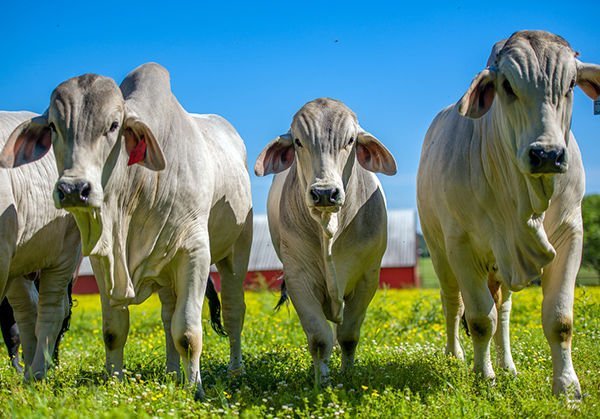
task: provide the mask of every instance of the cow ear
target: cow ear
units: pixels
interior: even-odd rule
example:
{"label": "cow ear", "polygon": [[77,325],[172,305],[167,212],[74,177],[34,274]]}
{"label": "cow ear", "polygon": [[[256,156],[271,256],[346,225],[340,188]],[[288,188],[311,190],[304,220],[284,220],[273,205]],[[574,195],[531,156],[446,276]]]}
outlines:
{"label": "cow ear", "polygon": [[356,154],[359,164],[368,171],[382,173],[388,175],[392,175],[396,174],[397,170],[395,159],[386,147],[375,137],[367,132],[363,131],[357,136]]}
{"label": "cow ear", "polygon": [[289,168],[292,164],[295,158],[295,153],[291,134],[289,132],[279,136],[268,144],[262,151],[258,157],[254,169],[256,176],[262,176],[270,174],[279,173]]}
{"label": "cow ear", "polygon": [[45,114],[31,119],[24,122],[15,128],[8,138],[0,154],[0,167],[7,168],[13,168],[36,161],[44,156],[50,150],[52,143],[52,131],[47,119],[47,114]]}
{"label": "cow ear", "polygon": [[600,65],[595,64],[583,63],[578,61],[577,66],[577,85],[593,100],[597,100],[600,96]]}
{"label": "cow ear", "polygon": [[123,133],[125,140],[125,144],[126,150],[129,156],[128,165],[132,165],[137,163],[153,171],[160,171],[164,169],[166,165],[164,154],[154,135],[148,126],[138,118],[134,116],[128,116],[125,120],[123,128]]}
{"label": "cow ear", "polygon": [[495,86],[496,72],[491,68],[486,68],[475,77],[467,91],[457,104],[460,115],[475,119],[482,117],[490,108],[493,102],[495,95]]}

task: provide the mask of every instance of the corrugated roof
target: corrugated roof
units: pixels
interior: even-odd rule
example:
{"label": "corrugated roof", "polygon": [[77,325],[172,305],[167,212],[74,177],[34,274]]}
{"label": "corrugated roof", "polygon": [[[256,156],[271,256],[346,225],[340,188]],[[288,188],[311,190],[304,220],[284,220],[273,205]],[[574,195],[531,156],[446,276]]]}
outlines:
{"label": "corrugated roof", "polygon": [[[387,249],[382,262],[382,267],[409,267],[417,264],[416,214],[414,210],[389,210],[388,215],[388,238]],[[254,214],[254,227],[252,247],[250,256],[249,271],[281,270],[282,265],[277,256],[272,244],[268,227],[266,214]],[[92,275],[92,270],[88,258],[84,258],[80,270],[80,275]],[[210,271],[216,271],[213,265]]]}

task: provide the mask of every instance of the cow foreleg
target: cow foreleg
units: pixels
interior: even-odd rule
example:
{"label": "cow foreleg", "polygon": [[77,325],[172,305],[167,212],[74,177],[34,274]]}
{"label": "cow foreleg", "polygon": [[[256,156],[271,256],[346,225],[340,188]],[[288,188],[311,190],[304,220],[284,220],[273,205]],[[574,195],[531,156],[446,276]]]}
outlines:
{"label": "cow foreleg", "polygon": [[345,300],[343,322],[336,327],[336,336],[342,352],[342,358],[341,367],[342,371],[348,371],[354,365],[355,354],[360,335],[360,330],[365,317],[366,311],[369,304],[374,296],[378,286],[379,280],[379,269],[378,268],[365,273],[364,279],[358,282],[353,291]]}
{"label": "cow foreleg", "polygon": [[7,290],[7,296],[13,309],[15,319],[18,325],[24,360],[26,377],[29,378],[32,364],[36,351],[37,341],[35,332],[37,319],[38,297],[38,292],[33,282],[23,277],[19,277],[12,280]]}
{"label": "cow foreleg", "polygon": [[[199,363],[202,350],[202,309],[207,280],[210,266],[210,256],[207,248],[202,247],[194,252],[181,254],[176,262],[178,267],[176,273],[175,284],[177,299],[171,325],[171,331],[174,344],[182,359],[184,372],[188,383],[195,387],[195,400],[204,399]],[[204,242],[208,245],[208,239]]]}
{"label": "cow foreleg", "polygon": [[491,361],[490,350],[492,337],[495,333],[497,325],[497,311],[494,301],[488,288],[483,266],[474,260],[468,241],[464,237],[446,244],[449,254],[449,261],[458,281],[465,307],[466,316],[473,343],[474,357],[474,371],[487,379],[493,380],[495,376]]}
{"label": "cow foreleg", "polygon": [[130,317],[128,307],[123,305],[116,306],[112,306],[108,296],[103,296],[106,294],[101,292],[102,313],[103,325],[103,337],[106,355],[105,366],[107,373],[112,376],[116,376],[121,380],[123,377],[123,371],[124,349],[128,334]]}
{"label": "cow foreleg", "polygon": [[177,381],[181,381],[180,356],[175,346],[171,330],[172,319],[176,303],[176,298],[172,288],[170,287],[164,287],[158,290],[158,294],[162,305],[161,314],[165,334],[166,352],[166,370],[167,374],[175,374]]}
{"label": "cow foreleg", "polygon": [[542,308],[542,320],[544,332],[551,349],[553,368],[553,394],[566,394],[577,399],[581,398],[580,384],[574,369],[571,356],[571,345],[573,329],[573,310],[575,281],[581,258],[582,244],[581,234],[576,234],[570,240],[563,242],[561,247],[557,247],[557,254],[555,259],[546,269],[542,278],[542,285],[544,297]]}
{"label": "cow foreleg", "polygon": [[315,382],[316,387],[328,384],[330,377],[330,371],[328,365],[333,346],[333,333],[331,328],[323,311],[323,307],[318,299],[302,280],[298,281],[294,281],[290,276],[286,276],[286,284],[292,302],[297,312],[308,341],[308,347],[313,359]]}
{"label": "cow foreleg", "polygon": [[440,296],[446,324],[446,346],[445,350],[446,354],[452,355],[461,360],[464,360],[464,352],[459,339],[459,331],[461,319],[464,313],[464,306],[456,279],[444,255],[432,248],[431,255],[434,269],[439,279],[440,285]]}

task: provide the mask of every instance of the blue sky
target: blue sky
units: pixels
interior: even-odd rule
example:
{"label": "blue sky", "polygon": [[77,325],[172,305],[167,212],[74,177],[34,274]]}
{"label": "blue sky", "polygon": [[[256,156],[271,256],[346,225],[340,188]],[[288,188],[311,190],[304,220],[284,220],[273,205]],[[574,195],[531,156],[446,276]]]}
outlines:
{"label": "blue sky", "polygon": [[[600,63],[600,31],[597,1],[566,2],[562,1],[533,2],[441,2],[419,1],[406,5],[401,2],[354,1],[252,2],[111,2],[48,2],[6,1],[0,8],[0,35],[3,59],[0,68],[0,110],[45,111],[52,88],[67,78],[90,72],[111,76],[119,83],[130,70],[147,61],[158,61],[170,71],[173,91],[189,112],[222,114],[237,128],[247,145],[250,168],[266,143],[288,129],[293,114],[307,101],[324,96],[340,99],[356,112],[362,126],[383,141],[397,158],[398,174],[393,177],[380,176],[391,208],[416,208],[415,180],[422,141],[430,122],[438,111],[461,97],[475,74],[483,68],[493,43],[520,29],[544,29],[564,36],[586,61]],[[587,176],[587,193],[600,193],[600,116],[592,115],[592,103],[580,90],[575,95],[573,129],[582,150]],[[252,176],[254,206],[257,212],[265,212],[266,195],[272,179]]]}

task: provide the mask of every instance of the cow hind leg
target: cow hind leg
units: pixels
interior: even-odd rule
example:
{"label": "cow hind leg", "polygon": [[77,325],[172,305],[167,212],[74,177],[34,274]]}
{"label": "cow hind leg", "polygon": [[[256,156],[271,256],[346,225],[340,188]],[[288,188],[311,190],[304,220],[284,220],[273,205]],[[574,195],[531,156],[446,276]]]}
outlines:
{"label": "cow hind leg", "polygon": [[374,269],[364,274],[364,280],[358,282],[354,290],[345,300],[344,315],[342,324],[336,326],[336,337],[342,353],[342,358],[341,367],[342,371],[347,371],[354,365],[355,354],[360,335],[360,330],[365,317],[366,311],[368,306],[376,292],[379,280],[379,269]]}
{"label": "cow hind leg", "polygon": [[233,252],[226,258],[216,263],[217,268],[221,277],[221,293],[224,327],[229,339],[230,349],[230,360],[228,368],[229,373],[233,375],[243,373],[243,366],[241,346],[241,334],[243,326],[246,306],[245,305],[243,283],[247,273],[252,236],[252,213],[250,212],[246,221],[244,229],[233,247]]}
{"label": "cow hind leg", "polygon": [[23,277],[19,277],[13,279],[9,285],[7,292],[8,299],[13,309],[15,319],[17,323],[20,335],[21,344],[23,349],[23,355],[26,371],[26,378],[30,377],[32,364],[36,351],[37,342],[35,330],[36,328],[38,301],[38,292],[33,282],[28,280]]}
{"label": "cow hind leg", "polygon": [[512,356],[510,338],[510,316],[512,305],[512,293],[506,285],[496,280],[491,272],[488,277],[488,287],[493,298],[498,312],[497,327],[494,337],[497,356],[497,364],[500,368],[505,370],[516,376],[517,372]]}
{"label": "cow hind leg", "polygon": [[176,348],[171,331],[172,320],[176,303],[176,297],[171,287],[162,287],[158,292],[162,307],[161,310],[161,315],[165,334],[166,354],[166,370],[167,374],[174,374],[178,382],[181,381],[180,356]]}
{"label": "cow hind leg", "polygon": [[2,332],[3,338],[8,351],[9,358],[13,367],[18,373],[22,373],[22,368],[20,364],[19,352],[20,342],[19,332],[18,329],[12,308],[9,303],[7,298],[4,298],[0,304],[0,328]]}

